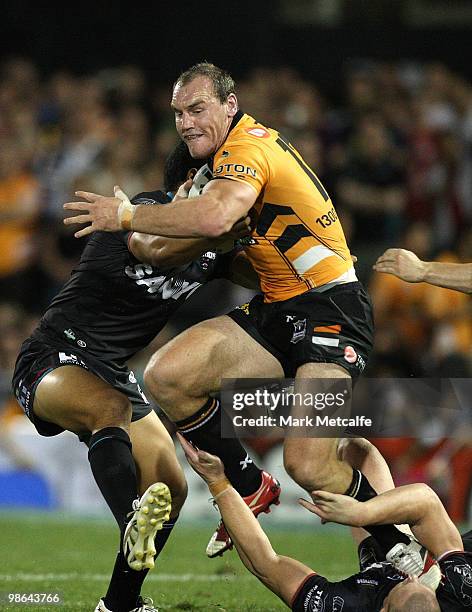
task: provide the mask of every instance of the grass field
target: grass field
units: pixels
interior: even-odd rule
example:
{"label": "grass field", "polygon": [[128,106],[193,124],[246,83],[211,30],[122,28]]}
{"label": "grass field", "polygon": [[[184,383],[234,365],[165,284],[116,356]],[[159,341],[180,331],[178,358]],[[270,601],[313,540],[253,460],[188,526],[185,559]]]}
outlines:
{"label": "grass field", "polygon": [[[3,598],[0,604],[0,610],[55,611],[59,610],[92,612],[98,600],[105,592],[116,549],[116,531],[112,522],[94,519],[87,522],[54,514],[0,513],[0,592]],[[148,576],[142,593],[150,596],[161,611],[255,612],[268,612],[288,609],[246,571],[233,551],[215,560],[207,559],[203,551],[214,524],[196,526],[183,525],[176,530],[154,569]],[[346,531],[328,526],[311,530],[292,527],[271,529],[269,520],[264,523],[276,551],[297,558],[331,578],[338,579],[356,570],[356,559],[354,548]],[[60,593],[62,600],[60,605],[7,604],[5,595],[12,593]]]}

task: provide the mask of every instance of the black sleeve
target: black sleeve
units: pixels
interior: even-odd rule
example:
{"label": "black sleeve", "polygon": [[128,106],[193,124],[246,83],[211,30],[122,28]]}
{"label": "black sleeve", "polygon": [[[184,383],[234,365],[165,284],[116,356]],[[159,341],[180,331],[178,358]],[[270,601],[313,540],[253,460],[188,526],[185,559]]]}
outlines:
{"label": "black sleeve", "polygon": [[142,192],[136,195],[131,198],[131,203],[136,205],[140,204],[144,205],[165,204],[170,202],[171,200],[168,195],[164,192],[160,190],[148,192]]}
{"label": "black sleeve", "polygon": [[237,246],[227,253],[221,254],[217,254],[216,264],[212,275],[212,279],[224,278],[228,278],[230,271],[232,263],[237,254],[243,250],[243,247]]}
{"label": "black sleeve", "polygon": [[329,583],[327,579],[315,573],[306,577],[306,579],[302,582],[294,596],[291,605],[291,610],[294,612],[314,612],[318,610],[323,610],[325,601],[327,598]]}
{"label": "black sleeve", "polygon": [[443,575],[442,591],[450,597],[454,603],[458,605],[458,610],[472,609],[472,557],[469,553],[457,552],[448,555],[439,561],[439,565]]}
{"label": "black sleeve", "polygon": [[385,561],[385,555],[384,555],[381,547],[373,536],[369,536],[359,543],[358,552],[360,571],[364,571],[368,567],[374,563]]}

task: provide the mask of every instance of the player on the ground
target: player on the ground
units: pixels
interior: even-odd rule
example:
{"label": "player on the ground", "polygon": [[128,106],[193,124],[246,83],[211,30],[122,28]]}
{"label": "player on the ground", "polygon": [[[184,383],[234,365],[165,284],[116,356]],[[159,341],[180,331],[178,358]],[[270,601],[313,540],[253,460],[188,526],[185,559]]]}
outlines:
{"label": "player on the ground", "polygon": [[427,262],[419,259],[413,252],[398,248],[391,248],[378,258],[374,266],[374,271],[392,274],[405,281],[413,283],[422,282],[466,293],[472,293],[472,263]]}
{"label": "player on the ground", "polygon": [[[408,523],[418,539],[437,559],[443,574],[443,583],[438,586],[441,576],[436,565],[419,578],[408,578],[387,562],[361,563],[361,572],[339,582],[331,582],[296,560],[276,554],[262,528],[226,478],[221,460],[203,451],[197,450],[181,436],[180,439],[189,463],[208,485],[242,561],[249,570],[296,612],[357,612],[361,611],[378,612],[458,612],[472,606],[472,569],[470,563],[472,547],[472,531],[465,535],[463,540],[434,492],[424,484],[409,485],[391,490],[363,503],[346,496],[317,491],[313,493],[314,503],[299,500],[302,505],[325,519],[361,526],[368,524]],[[360,558],[367,559],[361,543]],[[464,553],[464,546],[470,551]]]}
{"label": "player on the ground", "polygon": [[[240,470],[241,456],[232,452],[231,440],[220,440],[220,409],[211,394],[219,390],[222,378],[247,378],[296,376],[295,392],[303,392],[305,381],[316,379],[356,379],[365,367],[373,344],[372,308],[368,297],[357,278],[339,219],[329,196],[317,177],[290,143],[275,130],[265,127],[239,110],[233,80],[227,73],[212,64],[202,63],[192,67],[180,76],[174,85],[172,103],[178,133],[196,160],[210,157],[213,178],[194,202],[183,200],[161,209],[133,206],[124,199],[107,198],[84,192],[78,192],[87,202],[65,204],[66,209],[84,211],[66,223],[90,223],[75,234],[81,236],[96,230],[116,231],[124,227],[169,236],[221,236],[242,216],[251,215],[253,230],[244,250],[259,276],[263,295],[256,296],[250,304],[225,316],[201,323],[177,337],[152,358],[145,372],[145,383],[160,405],[187,438],[202,448],[221,457],[231,482],[233,472]],[[284,465],[291,477],[306,490],[320,489],[350,494],[359,499],[368,499],[376,494],[367,479],[337,457],[335,440],[324,438],[287,438],[284,447]],[[392,547],[400,540],[407,544],[408,538],[389,525],[372,528],[378,538]],[[207,552],[212,557],[231,546],[222,526],[212,537]],[[249,505],[253,502],[255,486],[244,494]]]}
{"label": "player on the ground", "polygon": [[[171,438],[147,400],[127,362],[135,353],[147,346],[184,301],[205,282],[223,275],[230,275],[237,263],[231,254],[220,256],[214,252],[220,241],[204,239],[174,240],[136,233],[122,232],[117,234],[97,233],[88,240],[79,264],[62,290],[53,301],[30,338],[22,346],[13,377],[14,391],[25,412],[40,434],[48,436],[67,430],[74,432],[89,445],[89,459],[94,477],[120,528],[122,539],[107,594],[96,607],[99,612],[152,611],[152,605],[139,599],[142,583],[170,534],[186,496],[186,484]],[[196,165],[183,142],[169,158],[166,167],[166,190],[173,191],[186,180],[188,171]],[[162,191],[138,194],[134,201],[150,207],[169,202],[171,198]],[[245,234],[245,223],[241,223],[231,234],[232,238]],[[163,481],[167,484],[153,485],[157,481]],[[170,493],[173,501],[170,516]],[[162,507],[156,504],[158,499],[163,501]]]}

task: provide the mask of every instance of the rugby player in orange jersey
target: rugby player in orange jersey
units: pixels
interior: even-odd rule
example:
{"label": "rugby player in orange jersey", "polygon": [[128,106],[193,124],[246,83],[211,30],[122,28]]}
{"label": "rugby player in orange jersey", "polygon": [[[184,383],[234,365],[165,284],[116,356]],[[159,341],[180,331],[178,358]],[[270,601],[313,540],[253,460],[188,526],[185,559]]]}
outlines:
{"label": "rugby player in orange jersey", "polygon": [[[260,280],[262,294],[255,297],[247,307],[194,326],[170,342],[151,359],[144,376],[148,388],[182,433],[200,448],[221,457],[233,485],[250,465],[232,451],[235,440],[220,440],[221,413],[218,401],[209,396],[219,390],[222,378],[259,378],[296,377],[295,392],[303,392],[308,379],[351,379],[355,381],[367,363],[373,340],[372,308],[368,296],[357,279],[345,237],[331,199],[313,171],[285,138],[239,110],[234,82],[228,73],[209,63],[197,64],[179,76],[174,86],[171,105],[174,111],[177,131],[194,158],[207,159],[214,178],[206,184],[201,195],[192,201],[183,200],[155,210],[130,204],[125,198],[109,198],[85,192],[76,193],[87,201],[65,204],[65,208],[83,213],[64,222],[89,224],[75,234],[80,237],[95,230],[118,231],[124,228],[177,237],[220,236],[249,213],[253,229],[245,251]],[[318,490],[349,494],[362,501],[377,495],[365,477],[337,456],[335,438],[287,438],[284,445],[284,466],[292,478],[307,491]],[[264,510],[279,497],[275,482],[263,479],[241,494],[256,513]],[[407,550],[410,540],[392,526],[373,526],[377,539],[392,547],[400,541]],[[210,557],[220,554],[232,544],[221,525],[206,548]],[[416,558],[419,573],[423,565],[417,550],[407,551]]]}

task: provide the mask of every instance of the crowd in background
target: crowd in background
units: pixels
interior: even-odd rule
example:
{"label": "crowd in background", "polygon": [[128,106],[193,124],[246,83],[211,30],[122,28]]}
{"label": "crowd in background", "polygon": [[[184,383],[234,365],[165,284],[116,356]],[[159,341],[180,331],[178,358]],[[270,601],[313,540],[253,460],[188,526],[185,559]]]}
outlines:
{"label": "crowd in background", "polygon": [[[386,247],[401,246],[416,252],[423,259],[472,262],[472,84],[442,65],[390,64],[358,61],[335,77],[340,83],[334,100],[290,67],[257,68],[236,83],[241,108],[288,138],[324,183],[336,207],[353,254],[358,257],[357,273],[369,288],[374,304],[376,323],[375,351],[366,375],[384,377],[471,377],[472,325],[469,296],[423,284],[411,285],[390,276],[371,273],[371,265]],[[32,62],[13,57],[1,65],[0,94],[0,314],[0,392],[7,414],[17,411],[9,395],[10,378],[18,348],[50,301],[66,280],[84,245],[63,224],[63,203],[72,199],[77,188],[108,195],[117,183],[130,195],[161,187],[164,161],[177,140],[169,105],[171,84],[154,84],[136,65],[112,68],[83,76],[62,72],[42,76]],[[472,451],[467,439],[444,440],[438,431],[433,438],[420,434],[417,440],[383,441],[381,446],[401,482],[410,479],[435,480],[455,503],[454,518],[463,520],[472,471]],[[224,298],[200,300],[162,334],[158,344],[197,318],[209,317],[238,302],[238,296],[227,283]]]}

